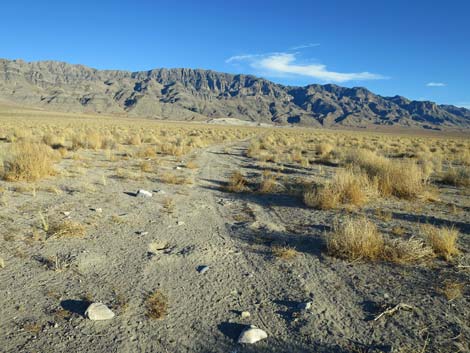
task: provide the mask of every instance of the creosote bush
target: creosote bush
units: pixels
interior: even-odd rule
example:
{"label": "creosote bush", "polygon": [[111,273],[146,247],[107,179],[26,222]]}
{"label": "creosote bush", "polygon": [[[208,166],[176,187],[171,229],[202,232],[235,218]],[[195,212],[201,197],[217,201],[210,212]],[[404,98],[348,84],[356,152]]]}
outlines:
{"label": "creosote bush", "polygon": [[240,172],[236,171],[236,172],[232,173],[229,179],[228,183],[226,187],[227,191],[236,193],[239,192],[243,192],[248,190],[246,177],[242,174]]}
{"label": "creosote bush", "polygon": [[168,307],[168,298],[160,291],[158,290],[148,296],[146,303],[147,309],[147,314],[149,318],[154,319],[163,319],[167,315]]}

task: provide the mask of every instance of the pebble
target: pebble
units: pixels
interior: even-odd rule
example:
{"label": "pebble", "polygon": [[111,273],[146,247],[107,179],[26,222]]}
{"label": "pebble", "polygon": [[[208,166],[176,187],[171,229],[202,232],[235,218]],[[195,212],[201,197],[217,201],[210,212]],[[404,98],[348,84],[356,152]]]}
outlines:
{"label": "pebble", "polygon": [[178,221],[177,224],[179,226],[183,225],[186,223],[183,221]]}
{"label": "pebble", "polygon": [[307,310],[311,309],[312,303],[310,300],[309,302],[299,303],[297,306],[298,309],[301,310]]}
{"label": "pebble", "polygon": [[244,312],[241,312],[241,318],[249,318],[251,316],[250,312],[246,311],[242,311]]}
{"label": "pebble", "polygon": [[182,168],[178,166],[174,168],[177,170],[181,170]]}
{"label": "pebble", "polygon": [[209,267],[204,265],[203,266],[199,266],[197,270],[198,272],[202,274],[208,271],[209,269]]}
{"label": "pebble", "polygon": [[69,211],[63,211],[62,214],[66,216],[68,216],[72,213]]}
{"label": "pebble", "polygon": [[157,241],[149,244],[148,248],[148,252],[152,254],[157,254],[158,252],[159,251],[164,250],[168,247],[168,243],[161,241]]}
{"label": "pebble", "polygon": [[136,193],[136,197],[152,197],[152,193],[148,191],[141,189]]}
{"label": "pebble", "polygon": [[102,213],[102,208],[92,208],[91,210],[96,212],[97,213]]}
{"label": "pebble", "polygon": [[106,320],[112,319],[115,315],[107,306],[102,303],[94,303],[90,304],[85,312],[85,316],[89,319],[93,321],[97,321]]}
{"label": "pebble", "polygon": [[136,234],[144,236],[150,234],[146,231],[137,231]]}
{"label": "pebble", "polygon": [[267,333],[263,330],[256,327],[256,326],[251,325],[243,331],[240,335],[238,339],[238,343],[252,344],[264,339],[268,337]]}

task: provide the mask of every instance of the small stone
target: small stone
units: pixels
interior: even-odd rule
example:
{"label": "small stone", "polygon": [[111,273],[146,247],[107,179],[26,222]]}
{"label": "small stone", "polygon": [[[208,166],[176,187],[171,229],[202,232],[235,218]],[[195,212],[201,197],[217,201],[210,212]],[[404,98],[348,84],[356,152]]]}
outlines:
{"label": "small stone", "polygon": [[3,258],[0,258],[0,268],[5,268],[5,262]]}
{"label": "small stone", "polygon": [[312,304],[312,303],[310,300],[309,302],[299,303],[297,306],[298,309],[301,310],[309,310],[311,308]]}
{"label": "small stone", "polygon": [[102,303],[92,303],[92,304],[88,306],[87,310],[85,312],[85,316],[89,319],[93,321],[97,321],[106,320],[112,319],[115,315],[107,306]]}
{"label": "small stone", "polygon": [[181,170],[182,168],[178,166],[174,168],[177,170]]}
{"label": "small stone", "polygon": [[252,344],[264,339],[268,337],[267,333],[263,330],[256,327],[257,326],[250,325],[249,327],[242,332],[238,339],[238,343]]}
{"label": "small stone", "polygon": [[152,193],[148,191],[141,189],[136,193],[136,197],[152,197]]}
{"label": "small stone", "polygon": [[150,234],[146,231],[137,231],[136,234],[144,236]]}
{"label": "small stone", "polygon": [[96,212],[97,213],[102,213],[102,208],[92,208],[91,210]]}
{"label": "small stone", "polygon": [[199,266],[197,269],[198,272],[202,274],[203,274],[209,270],[209,267],[204,265],[203,266]]}
{"label": "small stone", "polygon": [[252,315],[247,311],[243,311],[242,313],[241,311],[241,318],[248,318]]}
{"label": "small stone", "polygon": [[163,190],[156,190],[154,191],[156,194],[163,195],[167,193]]}
{"label": "small stone", "polygon": [[161,241],[157,241],[149,244],[148,248],[148,252],[152,254],[157,254],[158,252],[159,251],[164,250],[168,247],[168,243],[166,242]]}
{"label": "small stone", "polygon": [[54,323],[53,327],[56,328],[60,327],[58,326],[60,325],[56,322],[57,323]]}
{"label": "small stone", "polygon": [[183,225],[186,223],[183,221],[178,221],[177,224],[179,226]]}
{"label": "small stone", "polygon": [[66,216],[68,216],[72,213],[69,211],[62,211],[62,214]]}

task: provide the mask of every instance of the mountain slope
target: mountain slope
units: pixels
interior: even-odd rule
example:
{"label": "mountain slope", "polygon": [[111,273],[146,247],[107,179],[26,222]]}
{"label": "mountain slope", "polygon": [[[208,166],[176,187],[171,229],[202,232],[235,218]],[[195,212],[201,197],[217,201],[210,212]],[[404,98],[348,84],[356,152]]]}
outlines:
{"label": "mountain slope", "polygon": [[19,60],[0,60],[0,99],[32,106],[46,107],[54,110],[80,112],[93,112],[134,116],[144,116],[176,120],[203,120],[209,118],[233,118],[263,123],[291,123],[315,126],[336,126],[363,127],[371,125],[390,125],[435,128],[470,128],[470,110],[447,105],[440,105],[430,102],[411,101],[400,96],[384,97],[376,95],[364,88],[346,88],[333,85],[311,85],[303,87],[288,87],[249,75],[235,75],[195,69],[159,69],[137,72],[110,70],[97,70],[84,66],[52,61],[35,62],[29,63]]}

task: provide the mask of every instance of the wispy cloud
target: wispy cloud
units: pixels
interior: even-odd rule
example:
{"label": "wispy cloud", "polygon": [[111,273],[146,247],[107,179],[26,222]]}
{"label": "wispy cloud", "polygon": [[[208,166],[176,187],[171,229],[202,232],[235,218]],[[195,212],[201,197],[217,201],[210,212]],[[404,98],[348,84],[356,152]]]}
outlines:
{"label": "wispy cloud", "polygon": [[309,44],[304,44],[291,47],[289,50],[297,50],[309,48],[321,46],[320,45],[319,43],[307,43]]}
{"label": "wispy cloud", "polygon": [[428,87],[444,87],[448,85],[446,83],[438,82],[430,82],[425,85]]}
{"label": "wispy cloud", "polygon": [[280,52],[276,53],[248,55],[242,55],[234,56],[226,60],[227,63],[242,62],[248,62],[251,67],[271,75],[295,75],[314,78],[326,82],[334,82],[341,83],[349,81],[370,80],[387,79],[385,76],[368,72],[358,72],[348,73],[331,71],[327,69],[326,65],[320,64],[297,64],[297,54],[293,53]]}

